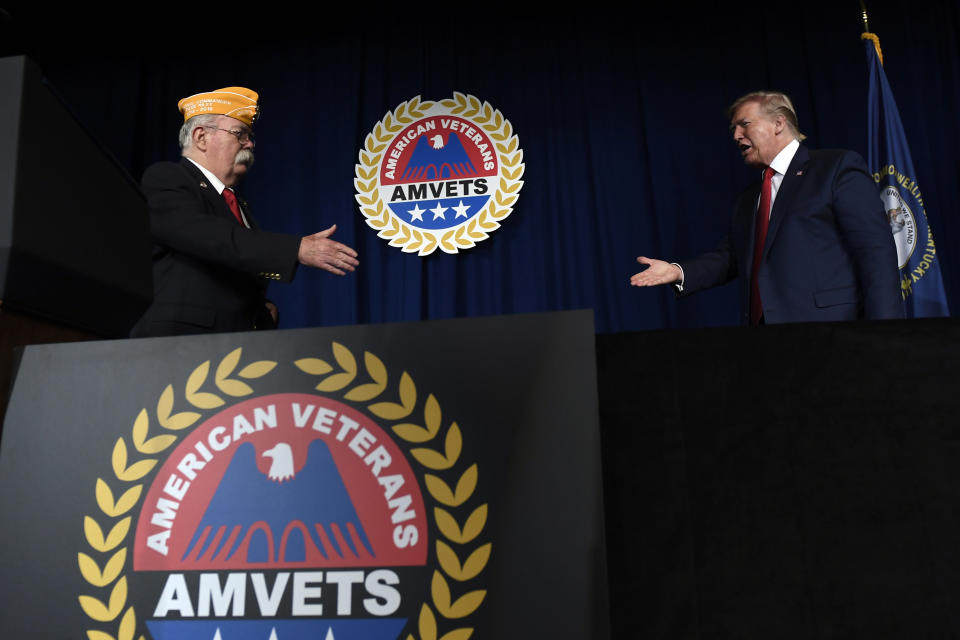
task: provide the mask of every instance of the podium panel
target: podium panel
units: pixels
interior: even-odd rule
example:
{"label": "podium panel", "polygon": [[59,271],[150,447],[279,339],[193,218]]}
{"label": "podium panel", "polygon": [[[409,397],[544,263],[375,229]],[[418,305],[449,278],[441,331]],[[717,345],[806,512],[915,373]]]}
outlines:
{"label": "podium panel", "polygon": [[592,313],[587,311],[414,323],[25,347],[12,389],[0,450],[0,502],[5,524],[0,533],[0,561],[6,572],[0,606],[0,636],[41,638],[317,638],[606,638],[608,623]]}

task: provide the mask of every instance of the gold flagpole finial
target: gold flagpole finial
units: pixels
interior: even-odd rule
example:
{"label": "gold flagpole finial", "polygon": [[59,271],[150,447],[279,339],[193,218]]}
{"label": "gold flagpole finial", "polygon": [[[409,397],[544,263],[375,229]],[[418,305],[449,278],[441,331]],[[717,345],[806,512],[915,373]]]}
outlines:
{"label": "gold flagpole finial", "polygon": [[861,13],[861,17],[864,27],[864,31],[869,33],[870,31],[869,27],[867,10],[864,1],[860,0]]}

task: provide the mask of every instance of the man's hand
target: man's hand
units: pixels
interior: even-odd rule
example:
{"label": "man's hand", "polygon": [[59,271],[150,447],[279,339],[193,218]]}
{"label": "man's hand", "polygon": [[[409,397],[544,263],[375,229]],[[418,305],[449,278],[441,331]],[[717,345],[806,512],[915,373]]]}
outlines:
{"label": "man's hand", "polygon": [[348,271],[354,271],[359,264],[356,258],[357,254],[355,250],[341,243],[335,241],[329,238],[337,228],[335,224],[325,230],[302,238],[299,250],[298,259],[301,264],[322,269],[338,275],[344,275]]}
{"label": "man's hand", "polygon": [[637,262],[648,266],[645,270],[633,275],[630,280],[630,285],[640,287],[676,283],[682,279],[682,271],[676,265],[660,260],[639,256]]}

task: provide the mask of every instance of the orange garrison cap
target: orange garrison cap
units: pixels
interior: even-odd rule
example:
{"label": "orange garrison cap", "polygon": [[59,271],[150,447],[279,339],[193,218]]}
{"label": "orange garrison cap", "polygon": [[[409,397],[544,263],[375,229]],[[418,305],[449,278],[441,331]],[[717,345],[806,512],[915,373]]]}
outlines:
{"label": "orange garrison cap", "polygon": [[252,126],[259,116],[258,94],[254,91],[241,87],[227,87],[213,91],[196,94],[183,99],[178,102],[178,107],[184,116],[184,122],[197,115],[211,114],[226,115],[241,121],[248,126]]}

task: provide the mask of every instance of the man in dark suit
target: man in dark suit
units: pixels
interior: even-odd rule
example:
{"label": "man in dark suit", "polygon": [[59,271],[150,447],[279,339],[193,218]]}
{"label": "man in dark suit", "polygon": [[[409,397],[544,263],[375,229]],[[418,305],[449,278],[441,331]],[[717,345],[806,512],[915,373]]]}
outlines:
{"label": "man in dark suit", "polygon": [[755,92],[738,99],[729,110],[731,131],[746,165],[764,169],[762,181],[749,187],[738,198],[729,232],[715,250],[688,261],[672,263],[640,256],[636,260],[648,267],[630,278],[633,286],[675,285],[682,296],[741,277],[741,321],[746,324],[897,318],[904,317],[895,244],[875,185],[860,155],[846,150],[809,150],[799,142],[805,138],[799,131],[795,111],[787,95],[776,92]]}
{"label": "man in dark suit", "polygon": [[184,98],[178,105],[186,120],[179,135],[182,157],[178,163],[160,162],[145,170],[141,186],[147,198],[153,238],[154,301],[130,333],[134,337],[173,335],[275,328],[277,319],[277,308],[264,298],[268,280],[292,281],[299,264],[323,269],[340,276],[358,267],[355,250],[330,238],[336,226],[306,237],[263,231],[257,227],[246,204],[233,193],[233,188],[253,163],[254,136],[251,128],[258,115],[258,94],[242,87],[229,87]]}

